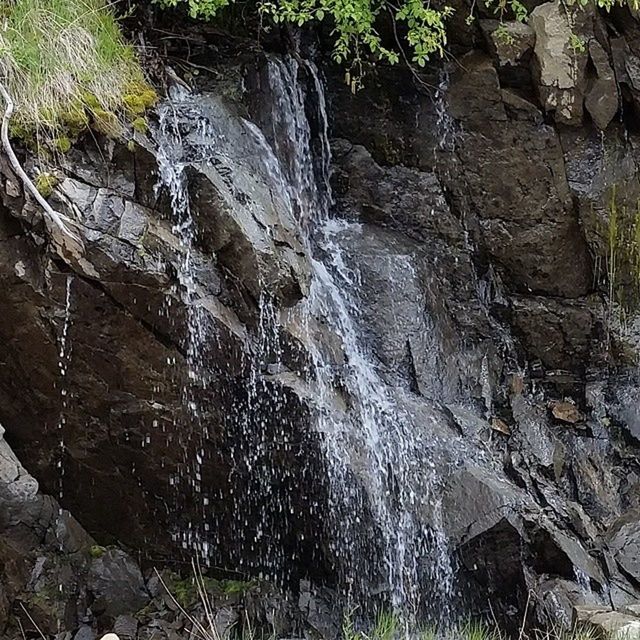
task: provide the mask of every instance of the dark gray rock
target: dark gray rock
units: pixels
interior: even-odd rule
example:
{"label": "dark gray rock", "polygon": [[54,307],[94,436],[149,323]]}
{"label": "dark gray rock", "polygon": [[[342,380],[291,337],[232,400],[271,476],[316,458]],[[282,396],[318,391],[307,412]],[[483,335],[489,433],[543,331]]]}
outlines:
{"label": "dark gray rock", "polygon": [[514,21],[480,20],[480,26],[488,41],[492,52],[495,56],[500,66],[508,65],[513,66],[529,62],[530,55],[535,44],[536,36],[534,29],[526,23]]}
{"label": "dark gray rock", "polygon": [[547,125],[525,120],[512,120],[503,101],[496,71],[488,58],[471,53],[465,60],[463,67],[455,76],[447,96],[450,113],[462,126],[457,154],[462,167],[450,189],[463,191],[460,197],[466,199],[477,217],[479,238],[491,257],[503,271],[505,282],[520,291],[567,297],[579,297],[589,291],[592,282],[590,257],[574,211],[566,178],[562,150],[557,133]]}
{"label": "dark gray rock", "polygon": [[497,524],[514,518],[528,500],[527,496],[504,477],[497,474],[491,474],[481,467],[469,465],[452,476],[449,480],[443,496],[443,508],[447,518],[446,526],[449,539],[455,544],[465,543],[480,536],[485,532],[494,528]]}
{"label": "dark gray rock", "polygon": [[332,594],[326,590],[320,590],[314,589],[312,585],[307,582],[302,582],[299,600],[299,607],[305,616],[312,628],[324,638],[334,638],[338,636],[341,628],[341,622],[337,619],[331,603],[331,598]]}
{"label": "dark gray rock", "polygon": [[94,598],[91,608],[95,615],[106,615],[112,617],[123,616],[119,619],[124,623],[131,621],[131,617],[124,615],[135,613],[149,601],[149,595],[146,590],[144,580],[140,569],[125,552],[117,549],[108,549],[100,557],[93,559],[89,571],[87,586]]}
{"label": "dark gray rock", "polygon": [[130,615],[118,615],[113,624],[113,631],[121,640],[135,640],[137,636],[138,626],[138,620]]}
{"label": "dark gray rock", "polygon": [[73,640],[96,640],[96,634],[94,630],[89,626],[85,625],[81,625],[73,637]]}
{"label": "dark gray rock", "polygon": [[594,39],[589,41],[589,51],[590,57],[596,69],[597,77],[588,89],[585,101],[585,106],[597,127],[602,130],[606,129],[615,116],[619,108],[618,91],[614,70],[610,67],[607,51]]}
{"label": "dark gray rock", "polygon": [[640,515],[636,510],[623,516],[618,522],[614,523],[609,534],[608,545],[617,563],[626,575],[635,580],[640,579]]}

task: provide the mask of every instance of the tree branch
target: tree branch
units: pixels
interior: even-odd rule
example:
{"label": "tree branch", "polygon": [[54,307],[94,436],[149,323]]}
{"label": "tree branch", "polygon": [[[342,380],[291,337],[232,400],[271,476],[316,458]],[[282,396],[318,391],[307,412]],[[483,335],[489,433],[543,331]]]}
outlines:
{"label": "tree branch", "polygon": [[82,255],[83,251],[82,241],[78,235],[68,227],[73,222],[62,214],[54,210],[38,190],[23,168],[18,159],[11,144],[9,136],[9,124],[15,109],[14,102],[4,84],[0,81],[0,94],[5,102],[5,108],[0,129],[1,142],[12,168],[23,183],[25,188],[44,210],[45,221],[60,232],[62,236],[63,245],[78,255]]}

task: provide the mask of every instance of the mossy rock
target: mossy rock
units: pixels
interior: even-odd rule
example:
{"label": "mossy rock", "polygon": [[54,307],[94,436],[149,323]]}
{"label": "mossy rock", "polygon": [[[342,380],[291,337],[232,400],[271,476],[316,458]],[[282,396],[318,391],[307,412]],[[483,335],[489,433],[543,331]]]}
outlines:
{"label": "mossy rock", "polygon": [[258,586],[258,582],[253,581],[227,580],[223,580],[219,583],[225,595],[243,595],[252,589]]}
{"label": "mossy rock", "polygon": [[71,139],[67,136],[61,136],[54,139],[53,142],[54,149],[60,153],[65,154],[69,152],[72,146]]}
{"label": "mossy rock", "polygon": [[93,121],[92,122],[92,128],[108,137],[117,138],[121,136],[123,131],[123,126],[115,113],[100,108],[92,110]]}

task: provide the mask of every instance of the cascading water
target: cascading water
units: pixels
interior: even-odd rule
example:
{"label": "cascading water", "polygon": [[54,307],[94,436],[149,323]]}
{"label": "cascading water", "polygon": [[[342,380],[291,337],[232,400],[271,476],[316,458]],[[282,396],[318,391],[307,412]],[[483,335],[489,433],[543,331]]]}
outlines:
{"label": "cascading water", "polygon": [[192,215],[185,173],[186,161],[179,118],[174,106],[187,98],[186,90],[174,87],[171,101],[164,104],[159,114],[159,124],[157,132],[159,179],[156,190],[164,187],[168,191],[173,215],[172,230],[180,242],[181,260],[176,266],[178,286],[167,295],[167,315],[171,313],[172,300],[175,295],[182,296],[187,310],[185,348],[188,379],[182,384],[182,403],[187,422],[192,426],[189,430],[179,429],[181,444],[185,452],[185,466],[173,480],[178,497],[186,484],[199,503],[200,522],[188,522],[186,529],[178,533],[183,549],[191,549],[206,560],[208,556],[208,542],[206,533],[205,514],[209,500],[202,488],[202,468],[206,430],[200,398],[202,389],[207,387],[212,374],[203,367],[202,353],[206,342],[210,337],[202,320],[194,261],[195,227]]}
{"label": "cascading water", "polygon": [[[268,579],[279,580],[287,561],[282,549],[281,530],[273,520],[285,521],[292,510],[275,488],[286,481],[287,471],[273,469],[274,439],[278,442],[278,454],[285,456],[290,449],[286,424],[275,433],[269,416],[280,413],[282,400],[274,387],[268,385],[263,374],[266,363],[280,361],[276,322],[276,310],[268,295],[261,297],[255,342],[245,345],[244,359],[248,376],[243,385],[230,383],[231,390],[225,398],[226,410],[220,418],[230,451],[229,495],[218,497],[234,503],[227,520],[219,523],[210,497],[202,483],[202,470],[208,437],[206,417],[211,399],[207,392],[222,375],[228,377],[228,372],[213,371],[205,362],[205,354],[219,337],[206,321],[206,292],[202,290],[198,274],[200,256],[185,170],[191,164],[217,173],[225,183],[231,183],[232,169],[226,153],[230,142],[218,128],[211,112],[204,113],[197,97],[181,89],[174,89],[171,101],[162,106],[155,138],[158,149],[159,172],[158,191],[165,188],[169,195],[174,234],[181,244],[182,258],[176,268],[179,288],[168,293],[167,306],[177,296],[187,309],[185,352],[189,379],[182,383],[183,424],[176,424],[184,454],[184,464],[179,477],[174,479],[177,507],[188,495],[200,503],[200,521],[190,520],[176,535],[185,549],[191,550],[209,564],[220,542],[222,526],[233,532],[236,547],[234,565],[239,570],[259,571]],[[257,140],[265,151],[270,150],[263,137],[257,136],[256,129],[246,121],[241,128],[241,134]],[[170,307],[166,315],[173,315]]]}
{"label": "cascading water", "polygon": [[[333,549],[343,565],[345,582],[361,597],[364,591],[388,590],[392,606],[408,614],[420,610],[425,580],[439,586],[432,595],[440,596],[437,608],[445,616],[452,589],[453,573],[445,538],[442,532],[435,468],[408,417],[380,376],[366,344],[359,318],[361,282],[359,272],[350,265],[340,244],[341,235],[360,232],[360,225],[332,218],[330,214],[329,153],[327,122],[322,85],[313,64],[307,62],[302,69],[294,59],[284,63],[272,59],[268,70],[273,94],[280,97],[274,115],[281,138],[275,140],[276,152],[290,161],[287,167],[291,199],[297,204],[301,227],[306,230],[306,248],[311,257],[312,279],[309,296],[294,312],[301,315],[308,331],[317,406],[316,427],[321,434],[329,469],[332,505],[335,519]],[[311,151],[311,129],[304,110],[306,95],[298,78],[301,73],[310,77],[318,114],[321,157],[315,168]],[[339,373],[312,332],[323,321],[340,340],[345,362]],[[383,557],[371,556],[363,535],[365,512],[369,509],[378,538],[374,545]],[[347,395],[347,410],[335,410],[335,398],[341,394]],[[428,529],[421,519],[425,512],[431,513],[431,525]],[[364,486],[366,506],[353,481]],[[296,147],[282,151],[280,139]]]}
{"label": "cascading water", "polygon": [[[269,383],[270,368],[276,371],[281,367],[280,329],[295,321],[302,328],[310,363],[302,374],[313,390],[312,421],[324,453],[329,499],[329,521],[322,526],[330,533],[331,556],[347,597],[357,604],[373,593],[409,618],[427,610],[439,619],[447,618],[453,587],[453,570],[443,529],[437,469],[400,399],[401,392],[383,378],[368,345],[361,315],[362,274],[343,246],[344,239],[363,233],[360,224],[332,217],[329,178],[330,155],[327,119],[322,84],[313,63],[272,57],[266,65],[272,100],[268,135],[250,121],[242,121],[243,133],[251,137],[272,189],[295,214],[312,271],[309,294],[293,308],[281,314],[270,295],[261,296],[256,339],[247,352],[249,374],[242,402],[230,408],[228,420],[240,439],[231,447],[234,474],[250,479],[240,490],[235,486],[234,525],[240,545],[263,558],[255,564],[273,578],[287,561],[275,517],[285,520],[295,512],[294,502],[285,500],[275,489],[288,479],[288,472],[272,468],[274,439],[284,454],[290,450],[286,423],[275,430],[265,416],[282,414],[284,400],[276,386]],[[181,90],[162,108],[156,139],[160,169],[159,185],[168,188],[174,217],[174,232],[183,246],[183,259],[177,270],[182,296],[189,310],[186,349],[189,372],[182,399],[198,438],[196,459],[187,465],[183,479],[196,494],[201,493],[202,446],[206,427],[194,388],[206,378],[201,355],[208,338],[199,314],[197,284],[193,263],[194,231],[184,168],[194,157],[187,158],[176,110],[197,119],[198,140],[190,145],[196,161],[212,164],[226,145],[212,122],[198,114],[197,101]],[[182,535],[183,544],[207,556],[206,499],[202,500],[203,523],[193,523]],[[326,341],[339,342],[341,354],[330,353]],[[251,561],[239,557],[238,564],[251,569]],[[406,269],[414,268],[408,255]]]}

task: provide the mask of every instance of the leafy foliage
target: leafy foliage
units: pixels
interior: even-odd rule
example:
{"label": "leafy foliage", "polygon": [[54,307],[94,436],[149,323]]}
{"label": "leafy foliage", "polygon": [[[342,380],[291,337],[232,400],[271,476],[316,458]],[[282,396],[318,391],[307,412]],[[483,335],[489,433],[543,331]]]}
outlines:
{"label": "leafy foliage", "polygon": [[[262,0],[258,6],[262,15],[270,17],[274,23],[290,23],[301,26],[314,21],[331,20],[335,37],[334,58],[339,64],[345,62],[360,64],[365,56],[371,55],[378,59],[391,63],[399,62],[399,51],[384,46],[376,25],[382,15],[389,16],[404,29],[405,37],[411,49],[413,62],[419,66],[424,66],[428,58],[434,54],[442,54],[447,41],[446,34],[446,20],[454,11],[446,6],[438,8],[423,0],[402,0],[398,5],[384,0]],[[186,5],[192,17],[211,18],[221,9],[229,5],[232,0],[155,0],[164,7]]]}
{"label": "leafy foliage", "polygon": [[[258,9],[262,15],[270,17],[274,23],[289,23],[301,26],[314,21],[319,22],[329,20],[333,26],[335,40],[333,56],[337,62],[359,67],[366,56],[393,64],[399,62],[402,44],[398,35],[399,30],[410,50],[411,62],[422,67],[431,56],[443,54],[447,43],[446,23],[454,10],[445,4],[446,0],[343,0],[258,0]],[[187,6],[191,16],[195,18],[211,18],[235,0],[153,0],[161,5],[167,7]],[[521,0],[484,0],[484,6],[495,13],[500,19],[513,19],[523,22],[528,18],[527,8]],[[640,9],[640,0],[568,0],[567,6],[584,7],[591,3],[602,9],[609,11],[615,5],[627,5],[634,9]],[[382,15],[392,18],[397,47],[390,48],[384,45],[378,29]],[[472,10],[467,22],[472,22],[475,17]],[[574,48],[579,44],[577,39],[570,44]],[[477,6],[474,0],[471,7]]]}

